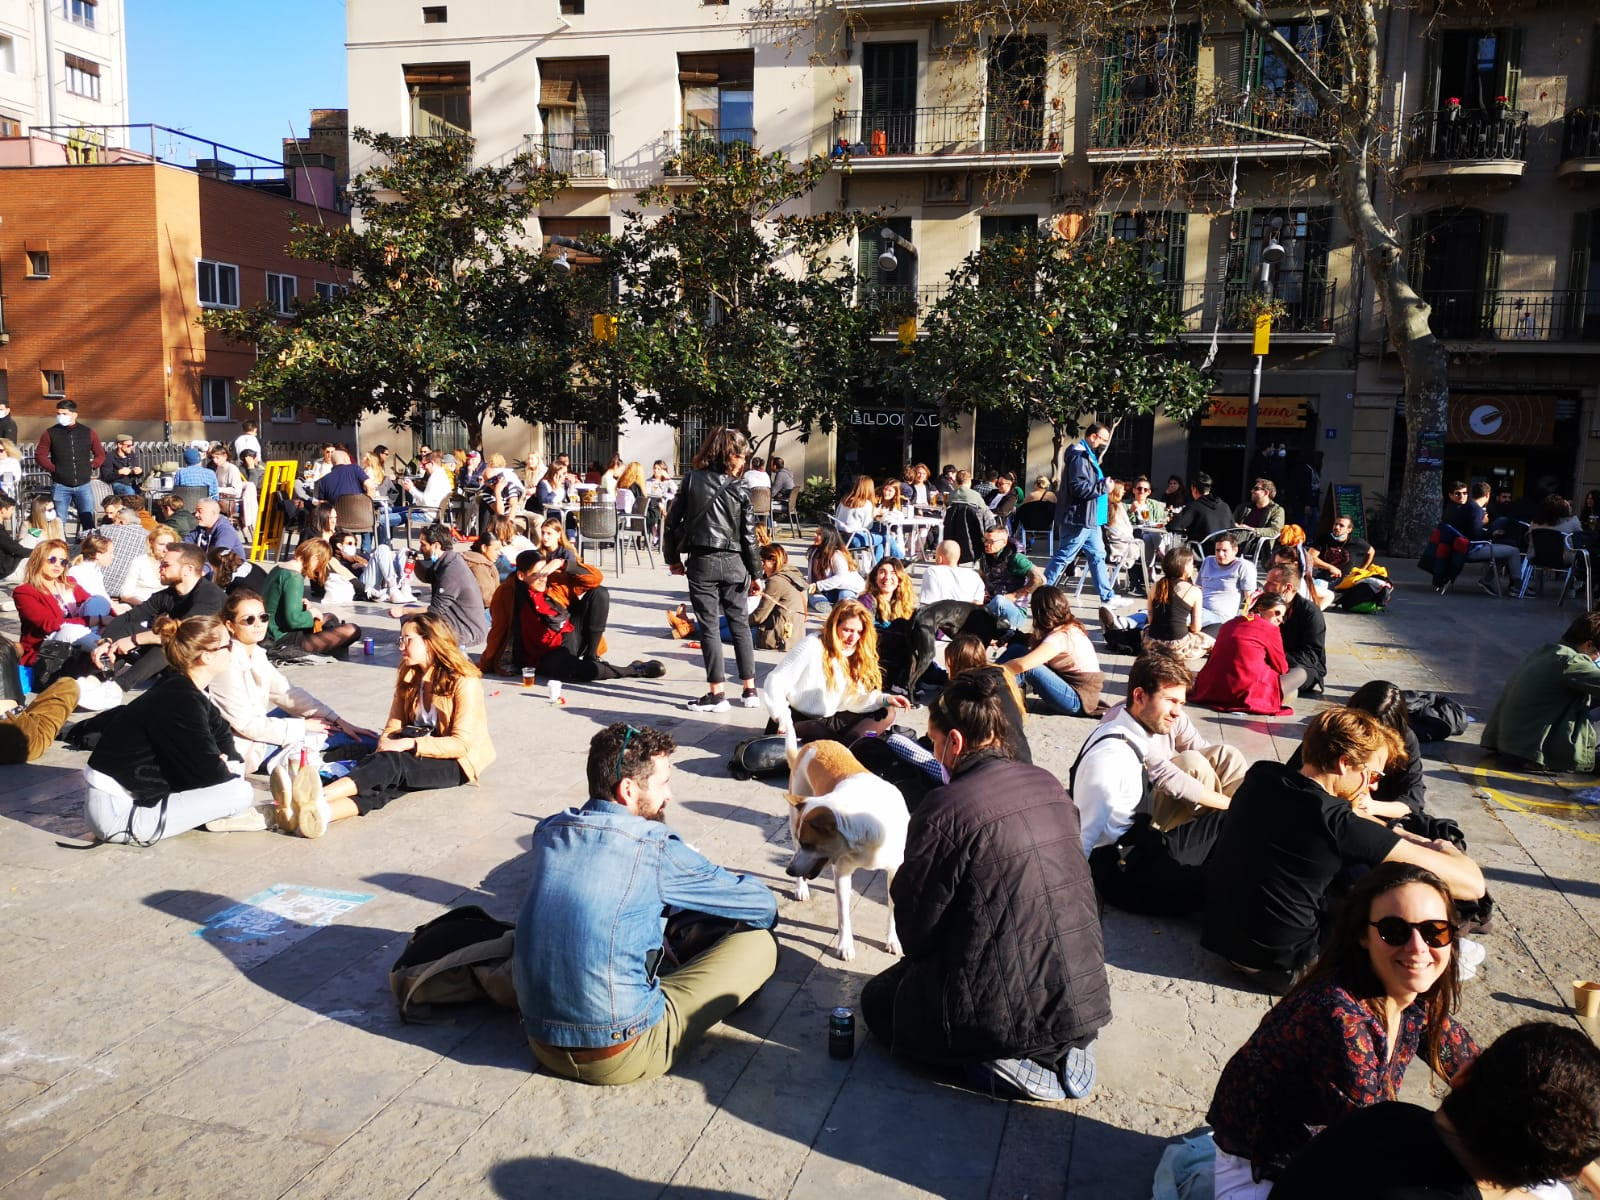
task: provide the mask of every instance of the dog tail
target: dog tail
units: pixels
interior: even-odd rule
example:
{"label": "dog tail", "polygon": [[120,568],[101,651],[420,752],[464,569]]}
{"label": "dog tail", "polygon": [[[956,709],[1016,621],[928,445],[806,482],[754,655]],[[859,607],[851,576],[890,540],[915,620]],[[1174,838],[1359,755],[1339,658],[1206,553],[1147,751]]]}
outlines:
{"label": "dog tail", "polygon": [[794,732],[793,721],[784,732],[786,761],[789,768],[792,772],[798,760],[800,749],[800,745]]}

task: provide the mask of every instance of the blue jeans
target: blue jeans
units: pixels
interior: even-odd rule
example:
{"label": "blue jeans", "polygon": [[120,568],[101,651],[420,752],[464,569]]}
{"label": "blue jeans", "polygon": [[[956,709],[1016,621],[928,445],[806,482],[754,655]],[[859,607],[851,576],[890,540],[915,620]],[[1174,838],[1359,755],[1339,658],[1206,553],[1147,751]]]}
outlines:
{"label": "blue jeans", "polygon": [[985,606],[989,613],[1008,620],[1014,630],[1020,630],[1031,615],[1007,595],[996,595]]}
{"label": "blue jeans", "polygon": [[1115,596],[1107,566],[1100,526],[1079,526],[1070,524],[1062,527],[1059,532],[1057,549],[1050,559],[1045,571],[1046,582],[1053,586],[1081,550],[1088,559],[1092,578],[1101,603],[1109,602]]}
{"label": "blue jeans", "polygon": [[[1050,712],[1063,715],[1080,715],[1083,711],[1083,704],[1075,689],[1046,664],[1021,672],[1019,683],[1026,682],[1041,699],[1045,708]],[[1015,642],[999,658],[998,663],[1004,663],[1024,656],[1030,651],[1030,647],[1021,642]]]}
{"label": "blue jeans", "polygon": [[884,536],[880,533],[859,531],[850,536],[848,547],[853,550],[864,547],[871,546],[874,562],[883,557],[885,541]]}
{"label": "blue jeans", "polygon": [[111,486],[115,494],[129,496],[136,494],[136,489],[126,483],[118,482],[114,482]]}
{"label": "blue jeans", "polygon": [[858,593],[847,588],[837,588],[815,593],[808,598],[808,607],[811,612],[822,614],[828,613],[836,604],[857,598]]}
{"label": "blue jeans", "polygon": [[53,485],[53,498],[58,518],[64,521],[69,511],[68,500],[73,501],[80,520],[80,524],[86,528],[93,528],[96,519],[94,494],[91,484],[87,482],[74,488],[58,482]]}

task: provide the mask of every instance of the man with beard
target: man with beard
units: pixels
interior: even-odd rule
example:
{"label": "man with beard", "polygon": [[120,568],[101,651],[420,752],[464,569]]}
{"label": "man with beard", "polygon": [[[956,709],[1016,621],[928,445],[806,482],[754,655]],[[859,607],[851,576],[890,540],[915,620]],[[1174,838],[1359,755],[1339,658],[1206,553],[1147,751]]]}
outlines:
{"label": "man with beard", "polygon": [[615,722],[592,738],[586,767],[591,800],[539,822],[529,851],[530,881],[516,931],[513,971],[524,1028],[537,1059],[549,1072],[596,1085],[621,1085],[656,1077],[670,1070],[689,1046],[735,1010],[770,978],[776,967],[776,899],[758,879],[732,873],[708,861],[665,825],[674,741],[665,731]]}

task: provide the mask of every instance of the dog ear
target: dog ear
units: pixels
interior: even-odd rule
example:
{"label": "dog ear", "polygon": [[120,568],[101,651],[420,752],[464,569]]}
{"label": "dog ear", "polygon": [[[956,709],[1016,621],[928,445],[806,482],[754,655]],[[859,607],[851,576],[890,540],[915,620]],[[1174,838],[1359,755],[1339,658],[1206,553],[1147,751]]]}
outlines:
{"label": "dog ear", "polygon": [[786,791],[785,796],[786,800],[791,807],[798,808],[803,807],[807,800],[807,798],[799,796],[791,791]]}
{"label": "dog ear", "polygon": [[808,811],[803,819],[803,825],[820,836],[829,837],[838,834],[838,818],[832,809],[824,805],[817,805]]}

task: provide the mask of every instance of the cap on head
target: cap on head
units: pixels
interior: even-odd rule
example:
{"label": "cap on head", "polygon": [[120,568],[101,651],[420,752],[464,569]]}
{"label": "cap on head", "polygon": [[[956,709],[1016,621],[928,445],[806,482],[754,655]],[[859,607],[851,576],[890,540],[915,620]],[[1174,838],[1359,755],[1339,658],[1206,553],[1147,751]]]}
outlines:
{"label": "cap on head", "polygon": [[131,444],[134,440],[131,434],[125,433],[119,433],[114,437],[114,442],[118,444]]}
{"label": "cap on head", "polygon": [[183,456],[183,461],[186,466],[193,466],[199,464],[201,457],[200,452],[193,447],[185,448]]}

